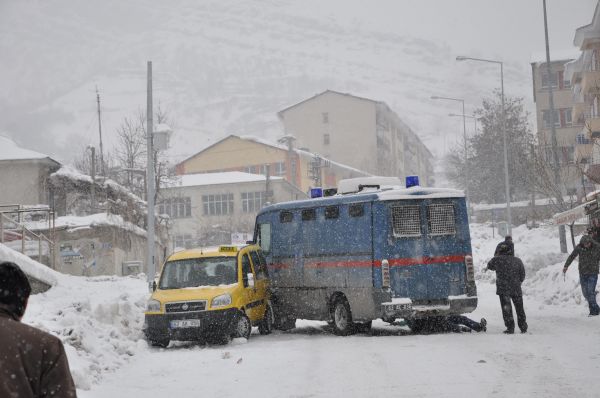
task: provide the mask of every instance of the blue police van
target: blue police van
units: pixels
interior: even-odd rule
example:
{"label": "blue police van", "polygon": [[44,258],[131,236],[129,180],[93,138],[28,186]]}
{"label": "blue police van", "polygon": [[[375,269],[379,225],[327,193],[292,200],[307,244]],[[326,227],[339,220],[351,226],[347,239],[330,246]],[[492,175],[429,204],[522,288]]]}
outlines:
{"label": "blue police van", "polygon": [[477,307],[477,299],[466,203],[463,191],[447,189],[419,187],[417,181],[401,187],[390,183],[390,178],[372,178],[340,181],[339,193],[329,196],[276,204],[265,207],[257,215],[253,242],[260,245],[266,257],[271,280],[272,298],[276,327],[284,330],[293,328],[297,318],[329,321],[335,333],[345,335],[370,326],[372,320],[379,318],[392,323],[396,318],[404,318],[412,328],[419,328],[436,317],[471,312]]}

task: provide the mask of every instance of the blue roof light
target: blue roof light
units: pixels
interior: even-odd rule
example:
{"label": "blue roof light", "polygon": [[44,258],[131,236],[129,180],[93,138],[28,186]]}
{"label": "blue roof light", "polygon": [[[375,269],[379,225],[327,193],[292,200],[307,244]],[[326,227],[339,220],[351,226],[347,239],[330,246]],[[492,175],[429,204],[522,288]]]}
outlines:
{"label": "blue roof light", "polygon": [[318,188],[311,188],[310,191],[310,198],[318,198],[323,197],[323,189],[320,187],[316,187]]}
{"label": "blue roof light", "polygon": [[419,177],[417,176],[407,176],[406,179],[406,188],[409,188],[415,186],[419,186]]}

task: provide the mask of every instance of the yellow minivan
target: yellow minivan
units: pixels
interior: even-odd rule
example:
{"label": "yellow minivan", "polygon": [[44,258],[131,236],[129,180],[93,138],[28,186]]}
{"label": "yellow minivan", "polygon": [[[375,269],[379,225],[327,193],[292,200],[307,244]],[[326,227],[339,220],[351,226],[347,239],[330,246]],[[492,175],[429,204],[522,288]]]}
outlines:
{"label": "yellow minivan", "polygon": [[258,326],[261,335],[271,333],[273,326],[273,311],[270,304],[269,282],[266,262],[259,246],[255,245],[246,246],[221,246],[213,248],[186,250],[172,254],[163,265],[159,281],[147,304],[145,315],[144,333],[151,345],[166,347],[171,340],[206,340],[210,342],[224,343],[235,337],[249,338],[253,326]]}

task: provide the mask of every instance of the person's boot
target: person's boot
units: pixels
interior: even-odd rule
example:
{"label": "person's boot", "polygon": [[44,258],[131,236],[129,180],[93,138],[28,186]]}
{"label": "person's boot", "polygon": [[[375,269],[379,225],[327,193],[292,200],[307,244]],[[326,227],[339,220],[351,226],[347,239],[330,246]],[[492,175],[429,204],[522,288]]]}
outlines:
{"label": "person's boot", "polygon": [[514,334],[514,329],[505,329],[507,330],[503,331],[504,334]]}
{"label": "person's boot", "polygon": [[480,322],[481,330],[481,331],[486,332],[487,330],[487,320],[485,318],[481,318]]}

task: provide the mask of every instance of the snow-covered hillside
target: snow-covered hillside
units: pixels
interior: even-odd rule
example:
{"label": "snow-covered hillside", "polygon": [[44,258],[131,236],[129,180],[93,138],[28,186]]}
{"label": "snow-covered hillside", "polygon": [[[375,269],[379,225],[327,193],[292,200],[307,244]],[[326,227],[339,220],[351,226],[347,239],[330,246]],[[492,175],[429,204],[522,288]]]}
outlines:
{"label": "snow-covered hillside", "polygon": [[[125,116],[132,116],[145,107],[146,61],[153,60],[155,100],[176,123],[171,157],[177,161],[228,134],[250,134],[272,139],[284,134],[275,112],[327,89],[332,89],[385,101],[405,120],[437,154],[459,140],[460,121],[447,118],[447,113],[460,111],[456,104],[430,100],[431,95],[452,94],[466,99],[472,106],[499,84],[496,71],[481,65],[456,64],[455,51],[445,41],[421,38],[369,21],[361,21],[352,16],[361,7],[336,0],[325,5],[319,2],[269,1],[259,3],[249,0],[231,2],[183,0],[168,2],[132,0],[126,2],[115,0],[76,2],[58,0],[49,2],[4,2],[0,11],[0,52],[12,62],[1,64],[0,108],[5,110],[0,127],[22,144],[68,161],[73,155],[73,146],[97,143],[96,84],[102,96],[104,139],[107,147],[116,140],[115,129]],[[506,65],[507,91],[510,95],[530,96],[528,59]],[[411,11],[389,2],[390,12],[402,12],[403,19]],[[473,72],[481,74],[481,79],[472,79]]]}

